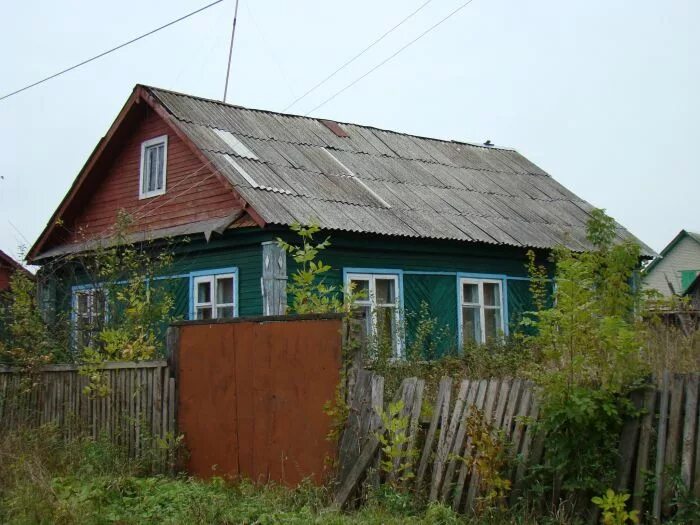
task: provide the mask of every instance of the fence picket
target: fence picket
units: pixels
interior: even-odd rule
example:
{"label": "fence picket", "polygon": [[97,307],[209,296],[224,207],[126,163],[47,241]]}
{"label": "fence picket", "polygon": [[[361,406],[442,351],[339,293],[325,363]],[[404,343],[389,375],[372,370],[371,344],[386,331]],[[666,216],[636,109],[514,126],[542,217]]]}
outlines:
{"label": "fence picket", "polygon": [[445,405],[446,399],[449,399],[449,394],[452,382],[450,378],[442,378],[439,384],[438,391],[431,421],[425,441],[419,464],[418,473],[416,477],[416,485],[419,489],[422,484],[432,452],[432,449],[436,434],[438,425]]}

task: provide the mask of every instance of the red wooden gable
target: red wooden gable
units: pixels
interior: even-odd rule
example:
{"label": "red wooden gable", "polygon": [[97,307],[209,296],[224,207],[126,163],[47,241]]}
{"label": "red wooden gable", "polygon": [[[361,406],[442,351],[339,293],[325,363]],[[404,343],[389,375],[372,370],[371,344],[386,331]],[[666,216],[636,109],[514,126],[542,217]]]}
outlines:
{"label": "red wooden gable", "polygon": [[[204,158],[199,151],[171,121],[167,112],[138,86],[110,130],[98,145],[39,239],[29,252],[28,260],[57,246],[89,241],[113,235],[116,218],[120,210],[126,211],[133,219],[131,233],[168,229],[230,216],[234,211],[248,207],[231,186]],[[143,199],[139,199],[141,145],[144,141],[167,134],[166,192],[162,195]]]}

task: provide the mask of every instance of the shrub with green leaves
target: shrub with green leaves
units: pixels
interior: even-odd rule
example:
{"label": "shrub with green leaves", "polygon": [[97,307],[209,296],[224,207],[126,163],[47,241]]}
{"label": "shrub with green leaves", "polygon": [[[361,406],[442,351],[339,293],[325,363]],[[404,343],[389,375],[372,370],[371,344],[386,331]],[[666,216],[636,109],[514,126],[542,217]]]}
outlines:
{"label": "shrub with green leaves", "polygon": [[[536,359],[528,372],[539,386],[542,405],[540,430],[547,434],[545,462],[538,471],[549,485],[555,497],[564,494],[601,492],[611,484],[614,476],[618,437],[624,417],[632,413],[627,395],[648,372],[642,355],[643,333],[637,316],[641,295],[635,283],[639,267],[640,247],[630,242],[615,243],[615,222],[601,210],[595,210],[588,225],[588,238],[595,249],[580,254],[564,248],[555,249],[554,301],[551,307],[542,307],[526,317],[524,325],[535,329],[524,339]],[[541,270],[532,280],[534,287],[545,285]]]}
{"label": "shrub with green leaves", "polygon": [[277,243],[285,252],[290,254],[297,266],[296,270],[291,276],[291,283],[287,283],[287,294],[291,297],[290,312],[298,314],[314,313],[341,312],[344,307],[339,288],[325,284],[324,275],[331,270],[330,266],[322,262],[319,258],[319,253],[330,246],[330,238],[326,237],[322,242],[316,243],[313,236],[321,230],[317,223],[306,226],[296,223],[290,226],[291,230],[299,236],[301,244],[297,245],[289,243],[278,237]]}
{"label": "shrub with green leaves", "polygon": [[0,304],[0,363],[11,364],[24,367],[30,370],[53,360],[54,355],[60,354],[60,345],[61,339],[55,334],[50,333],[40,314],[36,300],[36,284],[25,272],[17,271],[11,275],[9,291],[3,293]]}

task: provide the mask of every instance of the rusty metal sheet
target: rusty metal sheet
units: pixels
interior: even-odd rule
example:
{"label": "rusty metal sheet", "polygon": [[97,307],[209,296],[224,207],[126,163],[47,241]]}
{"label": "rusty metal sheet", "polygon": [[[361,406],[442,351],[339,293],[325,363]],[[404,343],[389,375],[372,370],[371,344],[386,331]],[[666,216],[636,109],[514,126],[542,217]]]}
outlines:
{"label": "rusty metal sheet", "polygon": [[323,409],[323,404],[334,398],[341,365],[340,318],[299,320],[244,320],[211,324],[185,323],[179,325],[178,378],[178,426],[184,437],[188,453],[186,466],[189,473],[198,477],[225,476],[235,479],[246,478],[261,483],[274,482],[295,486],[307,478],[318,484],[323,483],[328,466],[327,460],[335,455],[333,444],[326,439],[332,422]]}

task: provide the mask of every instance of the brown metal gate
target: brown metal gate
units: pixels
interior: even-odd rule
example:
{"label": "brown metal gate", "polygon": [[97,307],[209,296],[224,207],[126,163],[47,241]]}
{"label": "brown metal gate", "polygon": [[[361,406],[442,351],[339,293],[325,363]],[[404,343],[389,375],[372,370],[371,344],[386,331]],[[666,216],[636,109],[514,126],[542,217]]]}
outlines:
{"label": "brown metal gate", "polygon": [[257,317],[212,323],[190,322],[176,324],[169,335],[178,387],[177,421],[187,447],[186,468],[192,474],[202,477],[217,475],[236,478],[245,477],[260,482],[273,481],[294,485],[308,477],[320,483],[327,464],[326,458],[336,453],[333,444],[326,439],[332,421],[323,411],[323,404],[334,398],[341,364],[341,320],[339,316],[316,316]]}

